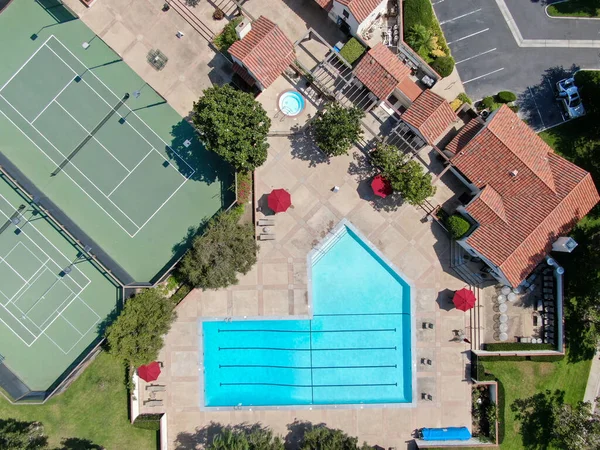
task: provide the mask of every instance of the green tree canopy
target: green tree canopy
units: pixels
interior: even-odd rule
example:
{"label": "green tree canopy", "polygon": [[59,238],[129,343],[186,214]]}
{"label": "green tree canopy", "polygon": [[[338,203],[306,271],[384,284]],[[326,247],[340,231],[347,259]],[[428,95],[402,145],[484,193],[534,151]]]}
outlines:
{"label": "green tree canopy", "polygon": [[363,132],[361,126],[361,120],[364,116],[364,112],[360,109],[355,107],[347,109],[335,101],[326,106],[324,110],[317,115],[313,123],[315,141],[318,147],[329,156],[336,156],[346,154],[351,147],[353,143],[363,136]]}
{"label": "green tree canopy", "polygon": [[571,450],[588,450],[600,448],[600,415],[593,413],[591,407],[590,403],[580,401],[576,405],[572,406],[568,404],[558,405],[553,409],[554,417],[554,422],[553,437],[557,448],[567,448]]}
{"label": "green tree canopy", "polygon": [[146,289],[125,302],[124,309],[117,319],[105,330],[110,353],[116,357],[124,360],[134,367],[145,364],[157,359],[159,351],[163,346],[163,337],[169,330],[176,317],[173,303],[168,299],[157,289]]}
{"label": "green tree canopy", "polygon": [[406,34],[406,43],[419,54],[428,55],[435,47],[435,40],[434,42],[435,33],[430,29],[421,24],[415,24]]}
{"label": "green tree canopy", "polygon": [[271,122],[266,112],[260,103],[256,101],[251,94],[238,91],[228,85],[212,87],[204,90],[204,96],[194,103],[191,120],[202,136],[202,140],[208,149],[218,154],[233,165],[238,170],[252,170],[266,162],[268,145],[266,141]]}
{"label": "green tree canopy", "polygon": [[275,436],[271,430],[267,428],[256,425],[251,427],[238,429],[225,428],[220,434],[215,437],[212,443],[209,447],[209,450],[284,450],[283,440],[279,436]]}
{"label": "green tree canopy", "polygon": [[372,448],[365,443],[359,447],[357,438],[349,436],[339,429],[333,429],[323,426],[317,426],[309,429],[303,434],[300,450],[369,450]]}
{"label": "green tree canopy", "polygon": [[26,422],[17,420],[12,418],[0,419],[0,448],[4,450],[42,450],[47,448],[47,438],[44,434],[44,429],[42,424],[38,422]]}
{"label": "green tree canopy", "polygon": [[431,196],[435,193],[435,188],[431,183],[431,175],[424,172],[423,166],[416,161],[410,159],[408,155],[400,152],[396,147],[384,144],[380,144],[371,154],[372,163],[381,170],[383,177],[390,182],[393,190],[400,193],[407,202],[413,205],[421,204],[425,199]]}
{"label": "green tree canopy", "polygon": [[206,289],[216,289],[226,287],[233,284],[237,284],[237,273],[246,274],[256,262],[258,247],[254,238],[254,230],[252,224],[242,225],[238,224],[239,215],[232,212],[220,214],[210,221],[202,235],[195,238],[191,247],[182,260],[179,270],[184,279],[194,286]]}

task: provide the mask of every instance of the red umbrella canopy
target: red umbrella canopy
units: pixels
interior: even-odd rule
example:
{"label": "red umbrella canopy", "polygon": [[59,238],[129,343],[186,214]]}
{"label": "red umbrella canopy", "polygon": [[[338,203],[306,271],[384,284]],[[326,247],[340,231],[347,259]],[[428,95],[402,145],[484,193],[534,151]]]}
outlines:
{"label": "red umbrella canopy", "polygon": [[382,175],[378,175],[373,178],[371,185],[374,194],[382,198],[384,198],[393,193],[391,185],[388,180],[386,180]]}
{"label": "red umbrella canopy", "polygon": [[138,376],[147,382],[156,381],[161,372],[161,369],[159,363],[155,361],[148,364],[140,366],[137,370]]}
{"label": "red umbrella canopy", "polygon": [[285,212],[291,205],[291,197],[289,193],[284,189],[275,189],[269,194],[268,199],[268,207],[276,213],[281,212]]}
{"label": "red umbrella canopy", "polygon": [[466,311],[474,307],[476,300],[474,293],[470,290],[464,288],[455,292],[455,294],[453,298],[453,302],[458,310]]}

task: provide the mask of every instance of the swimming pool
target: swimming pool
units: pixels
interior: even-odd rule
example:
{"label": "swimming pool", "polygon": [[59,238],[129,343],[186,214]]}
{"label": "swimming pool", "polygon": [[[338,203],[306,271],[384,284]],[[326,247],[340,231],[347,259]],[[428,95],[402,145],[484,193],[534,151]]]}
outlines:
{"label": "swimming pool", "polygon": [[305,99],[298,91],[290,90],[286,91],[279,96],[278,105],[281,112],[286,115],[292,117],[296,116],[304,110],[305,106]]}
{"label": "swimming pool", "polygon": [[411,287],[358,232],[349,222],[343,221],[308,257],[312,282],[312,320],[272,320],[206,321],[201,323],[204,372],[202,391],[202,407],[210,408],[219,407],[292,406],[371,404],[409,404],[413,402],[414,346],[411,304]]}

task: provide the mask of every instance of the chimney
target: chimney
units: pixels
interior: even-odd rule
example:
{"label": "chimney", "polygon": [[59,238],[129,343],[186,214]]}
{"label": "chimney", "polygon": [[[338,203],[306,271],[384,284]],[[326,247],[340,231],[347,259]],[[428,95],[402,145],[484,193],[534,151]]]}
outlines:
{"label": "chimney", "polygon": [[577,242],[573,239],[569,237],[560,237],[552,244],[552,251],[569,253],[573,251],[577,246]]}
{"label": "chimney", "polygon": [[510,172],[510,174],[512,177],[516,177],[518,175],[518,171],[516,170],[514,170]]}
{"label": "chimney", "polygon": [[241,22],[237,25],[235,30],[237,36],[240,40],[244,38],[248,33],[251,29],[251,22],[249,18],[245,17],[244,17]]}

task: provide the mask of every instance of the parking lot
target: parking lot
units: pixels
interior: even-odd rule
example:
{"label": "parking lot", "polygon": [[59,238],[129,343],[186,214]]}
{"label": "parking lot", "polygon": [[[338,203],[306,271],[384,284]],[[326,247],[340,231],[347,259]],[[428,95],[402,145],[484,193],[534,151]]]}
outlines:
{"label": "parking lot", "polygon": [[[434,0],[433,5],[449,46],[456,61],[456,66],[468,95],[475,100],[494,94],[501,90],[510,90],[518,95],[521,114],[535,130],[540,130],[554,126],[564,121],[562,110],[554,98],[553,87],[557,81],[570,75],[579,68],[600,68],[598,49],[590,48],[527,48],[518,46],[496,3],[488,0]],[[532,28],[539,26],[540,37],[546,33],[546,27],[543,22],[532,21],[532,26],[527,29],[528,38],[536,34]],[[520,11],[511,11],[515,17]],[[511,2],[510,7],[515,8]]]}

